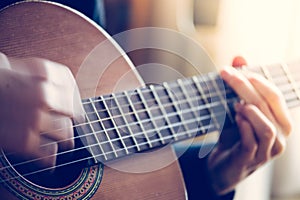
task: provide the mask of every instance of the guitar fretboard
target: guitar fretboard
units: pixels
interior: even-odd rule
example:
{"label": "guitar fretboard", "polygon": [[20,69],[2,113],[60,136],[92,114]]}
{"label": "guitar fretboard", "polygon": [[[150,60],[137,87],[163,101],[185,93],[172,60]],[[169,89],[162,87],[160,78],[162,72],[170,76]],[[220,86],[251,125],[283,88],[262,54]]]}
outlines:
{"label": "guitar fretboard", "polygon": [[[84,137],[84,143],[96,162],[103,162],[116,159],[130,154],[147,150],[158,147],[178,141],[209,133],[215,131],[219,131],[234,124],[234,117],[233,104],[239,100],[233,90],[226,85],[217,73],[210,73],[200,77],[196,76],[185,79],[180,79],[176,81],[159,85],[150,85],[146,87],[137,89],[83,100],[83,104],[86,112],[86,123],[80,126],[81,137]],[[300,74],[296,74],[297,68],[294,66],[281,65],[267,66],[263,66],[250,70],[261,74],[270,80],[282,91],[289,107],[299,106],[300,102],[299,86]]]}
{"label": "guitar fretboard", "polygon": [[258,73],[262,75],[270,81],[277,86],[282,93],[284,97],[289,108],[291,108],[296,107],[300,105],[300,90],[299,92],[300,84],[300,73],[299,64],[300,62],[296,62],[292,63],[286,64],[285,63],[266,66],[262,66],[254,68],[251,68],[251,71]]}

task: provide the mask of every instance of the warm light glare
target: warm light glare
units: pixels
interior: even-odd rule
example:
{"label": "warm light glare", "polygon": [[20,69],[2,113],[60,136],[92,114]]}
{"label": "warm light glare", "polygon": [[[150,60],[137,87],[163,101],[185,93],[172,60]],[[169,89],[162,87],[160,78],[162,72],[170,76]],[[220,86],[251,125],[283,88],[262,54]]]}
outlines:
{"label": "warm light glare", "polygon": [[235,54],[242,54],[248,57],[250,63],[267,63],[291,59],[298,55],[300,51],[300,41],[299,37],[300,33],[300,1],[296,0],[226,0],[220,1],[218,17],[218,24],[214,27],[209,27],[201,26],[197,27],[197,38],[207,46],[213,57],[216,63],[221,65],[227,63]]}

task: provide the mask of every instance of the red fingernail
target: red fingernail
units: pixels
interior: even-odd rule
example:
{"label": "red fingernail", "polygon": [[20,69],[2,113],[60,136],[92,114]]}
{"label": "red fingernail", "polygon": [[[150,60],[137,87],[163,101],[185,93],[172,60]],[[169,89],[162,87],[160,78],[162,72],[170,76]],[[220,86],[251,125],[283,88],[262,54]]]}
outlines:
{"label": "red fingernail", "polygon": [[240,67],[248,65],[247,64],[246,60],[241,56],[237,56],[233,59],[232,66],[235,67]]}

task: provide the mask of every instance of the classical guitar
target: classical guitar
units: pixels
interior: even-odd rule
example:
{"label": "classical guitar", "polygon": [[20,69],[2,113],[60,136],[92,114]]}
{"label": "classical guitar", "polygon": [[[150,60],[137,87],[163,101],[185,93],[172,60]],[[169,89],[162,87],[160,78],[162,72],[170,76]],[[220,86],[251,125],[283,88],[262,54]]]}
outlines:
{"label": "classical guitar", "polygon": [[[40,57],[62,63],[69,67],[76,78],[83,98],[82,103],[86,112],[86,119],[84,123],[74,124],[76,148],[72,150],[58,153],[59,160],[54,174],[47,172],[52,169],[37,169],[30,167],[34,160],[20,161],[12,160],[12,154],[2,150],[0,157],[0,199],[158,199],[186,199],[185,187],[177,159],[170,144],[197,136],[220,130],[234,125],[232,105],[239,99],[234,92],[226,86],[216,73],[193,77],[159,85],[144,86],[140,77],[127,57],[109,36],[98,26],[75,11],[57,4],[42,2],[24,2],[8,7],[0,12],[0,51],[10,56],[17,57]],[[277,65],[272,67],[272,71],[267,67],[260,67],[252,69],[275,82],[284,94],[287,102],[290,107],[298,106],[300,97],[296,73],[296,67],[292,65]],[[86,61],[87,56],[92,59]]]}

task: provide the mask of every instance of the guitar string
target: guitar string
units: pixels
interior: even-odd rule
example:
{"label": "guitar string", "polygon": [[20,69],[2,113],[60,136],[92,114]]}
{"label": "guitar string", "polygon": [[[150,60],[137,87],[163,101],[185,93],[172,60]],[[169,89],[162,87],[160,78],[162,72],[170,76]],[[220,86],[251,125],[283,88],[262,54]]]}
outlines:
{"label": "guitar string", "polygon": [[[294,87],[290,85],[292,84],[290,83],[295,81],[296,82],[298,87],[299,87],[300,78],[300,74],[298,68],[299,68],[299,64],[296,63],[292,63],[288,65],[284,64],[278,64],[274,66],[272,65],[259,66],[251,68],[250,70],[252,70],[249,72],[254,72],[261,75],[267,79],[270,78],[272,78],[272,80],[268,80],[272,82],[276,85],[277,87],[279,82],[279,85],[281,85],[280,81],[285,81],[287,86],[288,85],[292,87],[292,88]],[[243,71],[246,69],[245,71],[249,71],[247,66],[241,70]],[[267,70],[267,72],[270,76],[271,77],[267,77],[267,74],[264,73],[267,73],[263,70]],[[289,68],[288,69],[286,68],[285,67],[285,66]],[[300,89],[298,88],[294,88],[295,89]]]}
{"label": "guitar string", "polygon": [[[187,109],[182,114],[188,113],[193,110],[196,109],[200,111],[206,110],[210,107],[217,106],[220,104],[216,104],[215,106],[215,102],[210,104],[204,105],[200,105],[200,106]],[[152,120],[163,119],[164,119],[165,116],[161,116],[156,117],[151,120],[152,119],[146,119],[142,120],[143,124],[145,122],[151,122]],[[126,124],[122,125],[122,126],[110,128],[109,130],[113,130],[116,128],[123,128],[127,126],[128,125],[137,125],[137,122],[132,122],[134,123]],[[115,115],[113,118],[108,118],[96,120],[91,122],[92,123],[96,123],[100,120],[104,121],[105,120],[109,120],[114,119]],[[172,112],[174,113],[167,113],[169,114],[165,117],[170,117],[178,115],[176,112]],[[89,123],[85,123],[83,124],[79,124],[73,127],[76,127],[88,124]],[[186,103],[185,99],[178,103]],[[93,133],[89,134],[85,134],[83,137],[93,134]],[[125,114],[130,116],[133,113],[127,113]],[[71,138],[73,139],[81,138],[78,136],[76,137]],[[103,133],[103,130],[99,131],[96,133]],[[157,107],[153,107],[150,109],[157,109]],[[193,100],[198,100],[197,96],[196,98],[192,99]],[[171,106],[174,104],[170,103],[169,102],[169,106]],[[141,133],[137,134],[134,134],[134,136],[137,135],[141,135]],[[122,115],[118,115],[117,117],[122,117]],[[145,110],[146,109],[142,109],[143,113]],[[233,98],[234,101],[237,98]],[[210,116],[210,114],[206,115],[209,116]],[[63,142],[64,140],[60,141]]]}
{"label": "guitar string", "polygon": [[[91,135],[94,133],[89,133],[91,134],[86,134],[82,136],[79,136],[58,141],[56,142],[62,142],[79,138],[89,136],[87,135]],[[94,123],[101,122],[98,120],[109,120],[114,119],[114,117],[122,117],[122,115],[117,115],[119,116],[114,116],[113,118],[108,117],[108,118],[96,120],[95,121],[91,121],[90,123]],[[118,128],[123,128],[127,126],[128,125],[135,125],[139,122],[133,122],[133,123],[122,125],[124,126],[122,126]],[[74,128],[75,127],[79,127],[83,125],[89,125],[89,123],[84,123],[80,124],[76,124],[75,126],[71,126]],[[203,108],[203,110],[204,110],[210,107],[211,105],[207,104],[209,105],[201,105]],[[162,116],[160,114],[160,116],[153,119],[154,120],[159,119],[163,119],[165,116]],[[142,121],[143,123],[146,122],[151,122],[151,119],[147,119]],[[53,141],[52,143],[48,143],[44,145],[41,145],[41,147],[45,146],[46,145],[50,145],[55,143]],[[185,103],[185,101],[184,100],[180,100],[182,101],[178,103]],[[146,109],[141,109],[140,112],[144,112],[145,110]],[[132,113],[126,113],[128,116],[132,115]],[[57,130],[52,130],[55,131],[64,130],[62,129],[55,129]],[[97,132],[98,134],[103,133],[103,130],[99,132]],[[170,103],[169,105],[165,105],[167,106],[171,106],[174,104]],[[157,109],[157,107],[152,107],[153,110]],[[6,155],[10,155],[15,153],[9,153]],[[172,115],[176,115],[176,113],[174,114],[174,113],[170,115],[171,117]],[[195,99],[198,100],[200,99],[196,97]],[[200,111],[202,110],[202,108],[199,110]],[[114,129],[116,128],[112,128],[110,129]],[[189,110],[185,111],[188,112]],[[165,117],[170,117],[168,116],[167,116]],[[192,109],[194,108],[189,108]],[[135,133],[134,136],[136,135]],[[214,96],[213,94],[212,96]],[[193,98],[192,100],[194,100]]]}
{"label": "guitar string", "polygon": [[[121,114],[115,115],[111,117],[108,117],[104,118],[91,121],[89,122],[94,123],[99,122],[99,120],[103,121],[108,120],[117,119],[121,117],[131,116],[134,113],[128,112],[124,114],[126,115],[125,116]],[[194,89],[190,96],[192,96],[195,98],[190,98],[190,100],[195,101],[200,101],[204,99],[198,94],[199,92],[198,90]],[[123,105],[120,107],[116,106],[108,108],[112,110],[116,109],[120,110],[124,108],[127,108],[131,106],[130,104],[121,104]],[[184,97],[183,93],[182,94],[176,96],[182,99],[181,100],[174,103],[180,104],[183,104],[188,102],[188,100],[182,97]],[[232,91],[227,89],[225,93],[223,92],[222,91],[222,95],[234,95],[236,94]],[[98,110],[91,112],[87,112],[86,115],[93,114],[106,111],[106,109]],[[217,93],[217,92],[212,93],[211,91],[211,93],[207,93],[209,97],[210,98],[219,97]],[[91,124],[86,122],[84,123],[76,124],[76,125],[72,127],[76,127],[84,125],[88,125]],[[164,104],[164,106],[169,107],[174,106],[173,102],[168,102],[168,104]],[[103,100],[96,99],[91,103],[103,103]],[[141,113],[145,113],[148,109],[139,109],[138,112]],[[150,101],[147,100],[146,103],[149,104],[156,101],[155,99],[150,99]],[[111,97],[109,98],[105,98],[105,101],[114,100],[116,99]],[[157,107],[151,106],[151,110],[156,110],[160,107]],[[122,96],[116,96],[119,97],[124,97],[126,98],[127,96],[120,93],[118,94]],[[139,101],[136,105],[141,104],[139,105],[144,105],[143,103]],[[204,109],[210,108],[208,104],[206,108],[204,104]],[[170,97],[166,96],[165,96],[161,98],[163,98],[167,99]],[[92,104],[89,102],[85,102],[82,104]],[[165,88],[157,88],[161,90],[165,90]],[[55,129],[57,130],[52,130],[54,131],[58,131],[63,129]],[[163,116],[159,116],[158,118],[164,118],[163,117]],[[155,117],[154,120],[157,119]],[[71,139],[75,139],[77,138],[73,138]]]}
{"label": "guitar string", "polygon": [[[211,79],[210,81],[212,81]],[[164,87],[163,89],[165,89]],[[87,114],[89,114],[88,112]],[[58,140],[58,142],[59,142],[59,141]]]}
{"label": "guitar string", "polygon": [[[18,163],[13,166],[19,166],[23,164],[27,164],[31,162],[35,162],[39,160],[40,159],[34,159],[36,160],[25,161],[27,162],[19,163]],[[105,155],[109,154],[114,153],[114,151],[109,151],[111,152],[105,152],[101,154],[96,155],[96,157],[100,156],[104,156],[102,155],[107,154]],[[133,146],[131,146],[126,147],[130,149],[132,148],[136,148],[136,145],[131,145]],[[121,148],[120,148],[116,150],[118,151],[122,151],[125,149]],[[46,157],[56,156],[59,155],[57,154],[53,154],[55,155],[50,155]],[[85,159],[95,158],[94,157],[93,155],[92,155],[89,157]],[[74,162],[70,163],[65,163],[63,166],[74,163]],[[187,134],[187,132],[185,131],[178,135],[184,134]],[[140,145],[148,144],[147,142],[143,142],[145,143],[143,144],[140,143]],[[93,145],[88,145],[91,146],[95,146],[99,144],[91,144]],[[189,121],[193,121],[190,123],[192,123],[196,120],[192,119]],[[108,143],[107,142],[109,141],[105,141],[100,144]],[[60,167],[60,165],[56,166],[55,166],[52,168],[59,167]],[[118,140],[120,139],[116,138],[112,141]],[[43,171],[50,170],[48,169],[43,169]],[[173,135],[169,135],[168,137],[173,137]],[[85,146],[81,148],[84,149],[87,147]],[[159,138],[158,138],[156,142],[160,140]],[[199,131],[199,128],[195,129]],[[65,152],[61,152],[60,154],[64,153]],[[78,162],[82,161],[83,160],[79,160]],[[236,99],[232,99],[230,100],[234,100]],[[139,133],[142,134],[144,133]],[[76,149],[79,150],[81,149]],[[40,172],[35,172],[38,173]],[[46,158],[45,156],[44,158]],[[31,174],[32,176],[32,173]]]}
{"label": "guitar string", "polygon": [[[167,116],[168,117],[169,117],[177,115],[177,113],[172,113]],[[141,122],[151,122],[151,119],[146,119]],[[107,120],[111,120],[111,118],[103,118],[105,119],[100,119],[104,121]],[[100,134],[104,132],[103,131],[100,131],[96,132],[96,134]],[[124,126],[120,126],[117,128],[122,128],[128,126],[126,125],[122,125]],[[143,134],[144,133],[138,133],[136,134],[133,135],[136,136]],[[137,122],[133,122],[135,123],[131,123],[130,125],[137,125]],[[95,121],[91,121],[91,123],[95,123],[99,121],[97,120]],[[92,134],[94,133],[89,133],[91,134],[85,134],[84,137]],[[130,136],[125,137],[119,138],[121,139],[125,139]],[[81,124],[74,126],[74,127],[82,125],[83,124]],[[114,128],[109,128],[111,129],[107,129],[110,130],[116,129]],[[127,113],[126,114],[130,115],[133,113]],[[78,137],[73,137],[73,139],[75,139],[79,137],[77,136]],[[189,110],[186,110],[186,112],[189,112]],[[59,141],[62,142],[66,140],[61,140],[63,141]],[[121,115],[120,115],[117,117],[121,117]],[[235,100],[235,98],[232,99]],[[201,111],[201,110],[202,109],[198,110]],[[163,118],[163,116],[160,117]],[[108,141],[107,141],[105,142],[110,142]],[[155,107],[154,109],[156,109]]]}
{"label": "guitar string", "polygon": [[[126,139],[132,137],[130,136],[123,136],[119,138],[115,138],[109,141],[103,141],[99,144],[102,145],[106,143],[118,141],[121,139]],[[145,132],[140,132],[133,135],[133,136],[137,136],[142,135],[148,132],[154,132],[157,130],[148,130]],[[70,151],[68,152],[62,152],[57,154],[51,155],[49,156],[54,156],[63,154],[64,153],[70,153]],[[103,133],[103,131],[102,131],[98,131],[94,133],[99,134]],[[95,134],[93,133],[88,133],[85,135],[83,136],[87,136],[91,134]],[[96,144],[92,144],[92,146],[99,145],[98,143],[94,143]],[[108,130],[112,130],[115,128],[111,128]],[[205,115],[204,117],[200,120],[205,119]],[[74,150],[82,150],[77,148],[77,149]],[[85,147],[87,146],[83,147],[83,150]],[[34,160],[32,161],[36,161],[38,160]],[[190,112],[188,111],[187,111],[185,112]],[[176,123],[175,126],[177,125]],[[171,116],[170,114],[169,116]],[[166,128],[168,128],[167,126]],[[40,159],[42,159],[41,157]]]}
{"label": "guitar string", "polygon": [[[61,167],[67,166],[68,165],[73,164],[84,161],[91,159],[94,159],[95,157],[91,155],[90,157],[87,157],[70,162],[64,163],[65,164],[60,164],[56,166],[45,168],[31,172],[23,174],[21,175],[24,177],[32,175],[43,172],[54,169]],[[8,179],[4,180],[0,180],[0,184],[2,182],[8,181],[10,180],[19,178],[19,176],[14,176],[16,177],[11,177]],[[194,131],[198,132],[200,130],[198,129],[193,129],[195,130],[190,130],[190,132],[194,132]],[[116,153],[113,151],[111,151],[106,153],[104,154],[111,154]],[[130,149],[133,148],[137,147],[135,145],[127,147]],[[96,157],[102,156],[104,155],[103,153],[101,154],[96,155]],[[121,151],[125,149],[117,149],[117,151]],[[172,139],[173,139],[173,136],[170,135],[169,138]],[[7,168],[10,168],[10,166],[8,166],[1,169]],[[158,142],[161,140],[157,139],[157,143]],[[143,144],[141,145],[146,145],[146,142]],[[186,134],[185,132],[181,134]],[[13,165],[12,167],[14,167]]]}
{"label": "guitar string", "polygon": [[[286,89],[286,91],[290,92],[289,94],[286,95],[293,94],[294,94],[292,90],[292,92],[290,90],[290,89],[293,90],[294,89],[289,87],[284,89]],[[114,107],[110,107],[110,109],[120,109],[120,107],[116,107],[118,106]],[[107,101],[112,100],[116,100],[112,98],[107,98],[105,100]],[[96,100],[91,103],[103,102],[103,101]],[[95,112],[88,112],[85,114],[92,114],[97,113]],[[105,109],[101,110],[97,110],[97,112],[102,112],[103,111],[104,113]],[[158,87],[157,89],[165,90],[165,88]],[[90,102],[83,102],[83,104],[90,104]],[[290,83],[288,83],[283,86],[290,86]],[[125,108],[125,106],[128,107],[131,105],[124,105]],[[125,97],[125,95],[121,96],[117,96],[120,97]],[[286,92],[284,91],[280,91],[284,93]],[[285,99],[288,101],[291,99]],[[275,84],[278,86],[276,82]],[[229,91],[232,93],[234,92]],[[212,81],[211,79],[210,81]],[[170,89],[172,89],[171,87]],[[208,94],[210,94],[209,92]],[[213,95],[212,97],[214,97]],[[118,117],[120,117],[119,115]]]}
{"label": "guitar string", "polygon": [[[122,117],[122,115],[118,115],[120,116],[114,116],[113,118],[100,119],[104,121],[105,120],[109,120],[114,119],[114,117]],[[79,124],[75,126],[72,127],[81,126],[85,124],[83,124]],[[72,137],[74,138],[69,138],[68,140],[72,139],[72,140],[77,138],[79,137]],[[90,123],[95,123],[99,121],[100,120],[95,120],[97,121],[93,121]],[[125,113],[128,115],[132,115],[132,113]],[[62,141],[56,141],[58,142],[62,142],[67,140],[60,140]],[[139,110],[143,112],[145,111],[143,110]],[[149,120],[147,121],[146,122],[150,121],[149,122],[152,120]],[[58,129],[56,130],[53,131],[58,131]],[[84,137],[86,136],[88,135],[84,135]],[[230,92],[234,93],[231,91],[230,91]],[[59,129],[61,130],[62,130],[64,129]],[[172,103],[171,106],[173,105]],[[141,121],[144,122],[146,121]],[[87,124],[89,123],[84,123]],[[49,145],[51,144],[50,142]],[[155,107],[154,109],[156,109]],[[205,109],[207,109],[206,107]],[[126,126],[125,124],[124,126]],[[93,134],[92,132],[91,134]],[[227,93],[228,95],[228,92]],[[162,117],[163,119],[163,116]]]}
{"label": "guitar string", "polygon": [[[112,118],[104,118],[100,120],[104,121],[106,120],[110,120],[114,119],[114,117],[122,117],[122,115],[117,115]],[[140,122],[151,122],[151,119],[147,119],[142,121]],[[171,115],[170,113],[168,117],[175,115],[176,115],[176,113],[172,113]],[[128,125],[125,125],[117,127],[118,128],[122,128],[127,126]],[[94,121],[89,122],[91,123],[95,123],[100,121],[98,120]],[[135,125],[139,124],[137,123],[139,122],[136,122],[129,124],[130,125],[134,124]],[[140,133],[136,134],[135,134],[132,136],[141,135],[141,133]],[[128,115],[132,115],[134,113],[125,113]],[[97,134],[103,133],[103,131],[99,131],[101,132],[97,132]],[[90,134],[86,134],[82,137],[85,137],[89,135]],[[116,128],[111,128],[107,130],[112,130]],[[70,139],[75,139],[79,137],[74,137]],[[121,137],[120,139],[126,139],[126,137],[124,138]],[[65,140],[61,140],[63,141],[58,141],[60,142],[67,141]],[[84,124],[82,124],[77,125],[80,126]],[[140,110],[143,112],[144,112],[144,110]],[[174,104],[170,104],[171,106]],[[163,118],[163,116],[160,117]],[[167,104],[166,106],[168,106]],[[156,109],[155,107],[154,109]],[[207,109],[206,107],[205,109]],[[188,110],[187,112],[189,112]],[[76,127],[75,125],[74,127]],[[93,134],[92,132],[91,134]],[[109,139],[108,141],[110,141]],[[200,110],[201,112],[201,109]]]}
{"label": "guitar string", "polygon": [[[70,162],[62,164],[55,166],[42,169],[31,172],[30,173],[22,174],[23,177],[27,176],[32,175],[43,172],[49,170],[54,169],[58,167],[61,167],[72,164],[79,162],[81,162],[89,159],[93,159],[95,158],[95,156],[91,155],[91,156],[77,160]],[[109,151],[111,152],[108,152],[96,155],[96,156],[97,157],[102,156],[105,154],[107,154],[105,155],[116,153],[113,151]],[[199,128],[194,129],[188,131],[190,132],[198,132],[199,130]],[[136,145],[132,145],[127,147],[128,149],[135,148],[136,148]],[[185,130],[184,132],[182,132],[178,135],[186,135],[188,134]],[[10,180],[13,178],[20,178],[17,176],[15,177],[10,177],[9,181]],[[173,139],[173,135],[169,135],[171,136],[167,136],[171,139]],[[117,149],[117,151],[122,151],[125,149],[119,148],[121,149]],[[145,142],[141,145],[147,145],[147,142]],[[161,139],[156,139],[157,141],[155,142],[159,142],[160,140]],[[20,165],[19,163],[15,165]],[[219,114],[218,112],[217,116]],[[93,145],[98,145],[96,144],[95,144]],[[6,180],[5,180],[3,181],[8,181]],[[192,124],[194,121],[193,119],[193,121]],[[10,167],[9,165],[8,167]],[[0,182],[2,182],[1,180]],[[14,168],[14,165],[13,166]]]}
{"label": "guitar string", "polygon": [[[196,101],[200,102],[199,101],[203,100],[202,95],[199,91],[195,88],[192,93],[189,94],[194,97],[189,100]],[[113,117],[109,117],[91,121],[92,123],[97,122],[99,122],[99,120],[103,120],[102,121],[121,117],[124,116],[120,114],[118,115],[114,115]],[[183,104],[188,102],[188,100],[182,97],[184,97],[183,93],[179,95],[175,95],[179,98],[181,98],[181,100],[174,103],[180,104]],[[129,104],[122,104],[122,106],[118,107],[119,106],[110,107],[108,108],[112,110],[115,109],[121,109],[131,107],[131,105]],[[212,99],[212,98],[219,97],[217,92],[211,92],[207,91],[208,93],[204,94],[207,96]],[[233,95],[236,96],[234,92],[232,90],[226,89],[226,92],[222,92],[222,94],[225,98],[226,93],[229,96]],[[94,114],[101,112],[105,112],[107,110],[105,109],[99,110],[97,109],[96,111],[88,112],[85,113],[85,115]],[[78,126],[87,125],[91,123],[84,122],[84,123],[77,124],[71,127],[75,128]],[[128,97],[122,93],[118,93],[119,96],[115,96],[117,97],[126,98]],[[97,99],[93,101],[92,102],[93,103],[102,103],[105,101],[101,100]],[[156,99],[151,99],[146,101],[147,104],[151,104],[151,103],[156,101]],[[174,106],[173,102],[168,102],[168,104],[163,104],[166,106]],[[115,100],[115,98],[110,97],[103,100],[107,101],[112,100]],[[139,109],[138,112],[143,112],[148,111],[145,109]],[[162,91],[166,89],[164,88],[158,87],[157,89]],[[164,100],[170,98],[167,96],[160,98]],[[142,105],[144,104],[140,101],[135,104],[135,105],[139,105],[138,104]],[[126,114],[129,116],[133,114],[134,113],[127,112]],[[91,102],[87,102],[83,102],[83,104],[90,104],[91,106]],[[156,110],[154,109],[160,108],[151,106],[151,109]],[[55,129],[51,131],[57,131],[62,130],[64,129]],[[203,105],[205,110],[207,105]],[[208,103],[207,108],[210,107]],[[57,120],[52,120],[55,121],[60,119],[55,119]],[[145,92],[149,92],[148,90]],[[72,138],[75,139],[77,138]]]}
{"label": "guitar string", "polygon": [[[288,102],[292,100],[295,100],[293,94],[295,94],[292,87],[287,87],[289,88],[284,88],[285,90],[280,91],[287,97],[286,100]],[[116,106],[114,107],[110,107],[108,108],[112,110],[117,109],[121,109],[125,107],[127,108],[131,106],[128,104],[121,104],[123,105],[120,107]],[[83,106],[85,104],[98,103],[102,103],[105,101],[97,99],[92,102],[83,102]],[[91,112],[86,112],[86,115],[98,113],[96,112],[103,112],[107,111],[104,109],[100,110],[96,109],[98,110]],[[226,94],[230,95],[235,94],[234,92],[230,90],[229,93],[227,88],[226,90],[227,92],[224,94],[223,92],[222,95],[227,95]],[[212,99],[218,95],[215,93],[214,92],[212,96],[211,94],[213,93],[206,93],[211,95],[210,96]],[[109,98],[105,98],[104,100],[106,101],[113,100],[115,101],[116,99],[111,97]],[[127,97],[126,95],[121,95],[123,96],[115,96],[120,98]],[[147,103],[151,103],[150,101],[156,102],[155,98],[154,100],[150,99],[152,100],[145,102]],[[199,92],[198,90],[191,95],[198,95],[197,92]],[[158,87],[157,89],[165,90],[165,88]],[[116,115],[113,117],[121,117],[121,115]],[[143,112],[146,110],[141,110],[141,109],[138,111]],[[288,86],[291,84],[286,84],[283,86]],[[177,94],[177,97],[182,97],[183,95],[178,96]],[[104,118],[101,120],[105,120],[108,118]],[[142,105],[143,105],[142,102],[138,102]],[[130,115],[133,113],[127,113]],[[286,94],[285,92],[290,92]],[[95,121],[90,121],[93,122],[97,122]],[[169,106],[171,105],[167,105],[165,106]],[[83,125],[85,124],[81,124],[79,125]],[[150,92],[150,89],[149,91],[146,92]],[[107,117],[110,119],[112,118]],[[185,103],[184,101],[183,103]]]}
{"label": "guitar string", "polygon": [[[70,162],[68,163],[66,163],[63,165],[54,166],[53,168],[49,168],[40,170],[32,173],[26,174],[28,175],[32,175],[36,173],[39,173],[43,171],[48,171],[46,170],[52,169],[58,167],[64,166],[70,164],[82,161],[83,160],[79,160],[71,163]],[[89,158],[85,158],[87,159],[94,158],[94,156],[90,156]],[[114,153],[112,151],[110,152],[106,152],[106,154]],[[133,145],[135,146],[129,147],[130,148],[134,148],[137,146]],[[120,149],[117,151],[121,151],[124,149]],[[181,133],[184,134],[186,134],[186,132]],[[172,135],[168,137],[173,137]],[[95,155],[98,156],[102,156],[100,155]],[[197,130],[199,131],[198,127]],[[158,138],[157,140],[159,140]]]}
{"label": "guitar string", "polygon": [[[54,166],[41,169],[31,172],[23,174],[21,175],[25,177],[26,176],[32,175],[46,171],[57,168],[66,166],[67,165],[73,164],[91,159],[95,158],[92,154],[91,156],[80,159],[65,163]],[[15,164],[1,168],[2,170],[5,169],[12,167],[16,167],[21,166],[21,164],[22,163],[19,163]],[[102,156],[105,154],[113,154],[114,152],[115,151],[111,151],[109,152],[98,154],[95,156],[98,157]],[[17,178],[19,178],[19,176],[14,176],[16,177],[10,177],[9,179],[1,180],[0,179],[0,183],[6,181]],[[189,133],[193,133],[193,132],[197,133],[199,130],[199,128],[195,128],[188,131]],[[185,131],[184,131],[179,134],[177,135],[179,136],[185,135],[189,134]],[[165,138],[169,139],[174,139],[173,136],[174,135],[169,135],[169,136]],[[134,148],[136,148],[136,145],[133,145],[128,147],[129,149]],[[210,128],[215,128],[208,125],[206,126],[206,127],[201,127],[206,129],[207,127],[207,126]],[[215,114],[218,116],[220,113],[221,115],[224,113],[220,112]],[[121,149],[117,149],[117,151],[122,151],[125,149],[119,148]],[[155,142],[159,142],[161,140],[157,138]],[[194,119],[190,119],[191,123],[195,122],[194,121]],[[147,145],[147,142],[145,142],[141,144],[143,145]],[[23,162],[22,165],[25,164],[31,164]],[[135,153],[137,152],[133,152],[132,154]],[[97,145],[96,143],[95,145]]]}
{"label": "guitar string", "polygon": [[[194,108],[190,108],[186,110],[182,114],[188,113],[192,111],[191,110],[201,111],[203,109],[200,107],[196,107],[196,109]],[[118,141],[121,139],[131,138],[131,136],[124,136],[120,138],[115,138],[112,140],[111,141]],[[209,119],[210,117],[210,115],[205,115],[198,118],[198,120],[202,120]],[[57,154],[49,155],[52,156],[61,155],[65,153],[69,153],[72,152],[72,150],[69,151],[67,152],[61,152]],[[146,132],[138,132],[140,133],[136,133],[132,136],[137,136],[142,135]],[[173,113],[171,114],[170,114],[166,117],[175,116],[177,115],[177,113]],[[172,126],[165,126],[165,125],[160,129],[166,129]],[[149,132],[154,132],[158,130],[147,130],[146,133]],[[103,141],[99,144],[103,144],[102,145],[109,142],[109,141]],[[97,131],[96,134],[104,133],[103,132],[103,130],[99,131]],[[88,135],[95,134],[93,133],[88,133],[83,136],[85,137]],[[215,103],[215,106],[219,106],[222,104],[218,103]],[[177,124],[173,124],[171,125],[175,127],[179,125]],[[75,149],[73,149],[73,151],[74,151],[81,150],[77,148]],[[115,127],[113,127],[109,129],[114,131]],[[194,123],[195,121],[194,117],[193,119],[189,119],[189,120],[193,120]],[[83,149],[84,149],[90,146],[84,146]],[[190,123],[190,121],[186,121],[185,123]],[[233,98],[232,101],[234,101],[237,99]],[[94,145],[100,145],[97,143],[95,144],[91,144]],[[36,159],[34,160],[29,160],[32,161],[37,161]],[[41,159],[46,158],[44,157],[42,158],[38,158]],[[162,118],[164,117],[161,117],[158,119]],[[149,120],[147,119],[147,121],[151,121]],[[2,154],[1,156],[3,156]],[[28,164],[28,161],[27,162]]]}
{"label": "guitar string", "polygon": [[[18,163],[14,163],[13,167],[19,166],[24,164],[28,164],[32,161],[37,161],[40,159],[36,159],[34,160],[30,160]],[[198,132],[200,128],[201,129],[206,129],[206,128],[211,126],[210,124],[202,127],[198,127],[194,129],[190,129],[189,132],[191,131],[194,132]],[[115,152],[113,151],[108,151],[97,155],[95,156],[102,156],[106,154],[111,154]],[[177,135],[181,136],[188,135],[187,131],[186,130],[181,132]],[[194,123],[195,119],[190,119],[185,122],[186,124],[193,123]],[[168,139],[174,139],[174,137],[173,135],[169,135],[164,138]],[[61,153],[50,155],[43,158],[46,158],[58,155],[64,152],[61,152]],[[130,145],[132,146],[127,146],[127,148],[135,148],[138,146],[134,145]],[[119,151],[123,151],[126,149],[122,148],[120,148],[116,150]],[[158,142],[160,142],[160,140],[161,139],[157,138],[153,141]],[[139,144],[143,145],[147,145],[148,143],[146,142],[144,142]],[[87,147],[90,147],[98,145],[99,144],[92,144]],[[218,116],[223,114],[222,112],[218,112],[217,115]],[[120,139],[116,138],[115,137],[114,141],[118,141]],[[84,147],[80,147],[81,150],[86,148],[85,145]],[[169,127],[165,127],[161,129],[166,129]],[[102,144],[107,143],[105,140]],[[91,157],[87,157],[89,158],[93,158],[92,154]],[[72,152],[70,149],[69,152]],[[200,119],[199,116],[198,119]],[[156,130],[151,130],[154,131]],[[181,124],[180,122],[179,124]],[[214,127],[213,125],[212,127]],[[138,152],[137,150],[136,152]]]}

